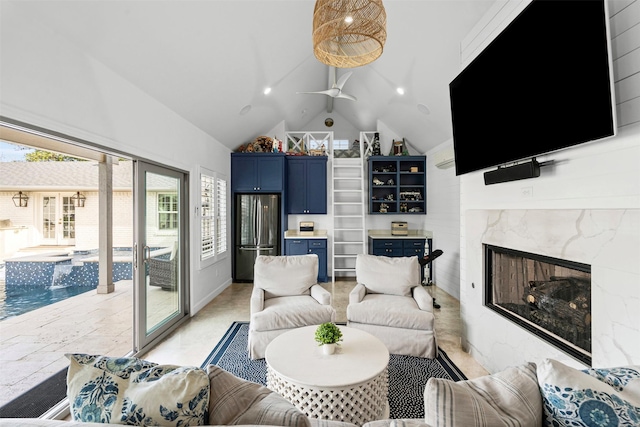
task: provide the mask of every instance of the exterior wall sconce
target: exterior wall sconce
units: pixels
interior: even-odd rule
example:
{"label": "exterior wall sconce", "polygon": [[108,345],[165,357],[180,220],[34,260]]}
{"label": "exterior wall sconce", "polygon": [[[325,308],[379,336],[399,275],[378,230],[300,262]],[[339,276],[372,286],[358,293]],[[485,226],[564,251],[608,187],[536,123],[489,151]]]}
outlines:
{"label": "exterior wall sconce", "polygon": [[82,193],[78,192],[71,197],[72,204],[76,207],[84,207],[86,198]]}
{"label": "exterior wall sconce", "polygon": [[26,207],[28,206],[28,202],[29,196],[21,191],[17,192],[19,193],[14,194],[12,198],[13,202],[16,207]]}

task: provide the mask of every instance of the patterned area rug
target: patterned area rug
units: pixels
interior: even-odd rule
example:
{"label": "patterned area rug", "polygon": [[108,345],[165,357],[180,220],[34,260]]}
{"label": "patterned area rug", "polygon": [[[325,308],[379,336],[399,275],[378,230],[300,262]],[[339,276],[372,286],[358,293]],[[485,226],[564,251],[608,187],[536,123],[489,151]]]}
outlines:
{"label": "patterned area rug", "polygon": [[[435,359],[428,359],[394,354],[390,354],[389,371],[389,396],[390,418],[424,418],[424,407],[423,394],[427,380],[431,377],[443,378],[455,381],[466,380],[465,376],[448,357],[445,352],[439,349],[439,356]],[[247,347],[248,329],[248,322],[234,322],[201,366],[205,369],[208,364],[214,364],[228,371],[241,378],[261,384],[266,386],[266,363],[264,359],[251,360],[248,355]]]}

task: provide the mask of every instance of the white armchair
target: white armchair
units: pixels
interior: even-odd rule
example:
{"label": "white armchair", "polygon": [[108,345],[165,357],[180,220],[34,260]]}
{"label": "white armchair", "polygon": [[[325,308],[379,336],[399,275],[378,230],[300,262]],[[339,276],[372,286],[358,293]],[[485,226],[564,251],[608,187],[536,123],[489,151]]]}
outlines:
{"label": "white armchair", "polygon": [[347,307],[347,326],[364,330],[379,338],[387,346],[390,353],[430,358],[437,357],[437,346],[434,328],[433,299],[420,282],[420,269],[417,257],[389,257],[360,254],[356,260],[356,285],[349,295],[349,303]]}
{"label": "white armchair", "polygon": [[331,293],[317,284],[318,258],[315,254],[295,256],[257,256],[254,268],[254,284],[250,304],[250,321],[248,339],[248,348],[251,359],[264,358],[267,345],[277,336],[289,330],[305,326],[317,325],[328,322],[335,322],[336,314],[335,310],[331,305]]}

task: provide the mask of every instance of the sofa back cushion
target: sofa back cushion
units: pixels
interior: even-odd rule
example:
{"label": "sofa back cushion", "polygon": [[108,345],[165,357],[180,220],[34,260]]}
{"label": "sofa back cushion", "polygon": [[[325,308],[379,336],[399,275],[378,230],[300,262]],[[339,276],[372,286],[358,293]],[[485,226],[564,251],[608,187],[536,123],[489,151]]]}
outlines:
{"label": "sofa back cushion", "polygon": [[640,366],[630,366],[613,368],[580,370],[572,368],[556,360],[547,359],[538,365],[537,372],[539,385],[543,400],[545,421],[547,425],[576,426],[640,426]]}
{"label": "sofa back cushion", "polygon": [[67,392],[73,421],[133,425],[192,426],[206,425],[206,413],[209,401],[209,381],[206,372],[200,368],[171,365],[160,365],[140,359],[128,357],[121,358],[80,354],[66,354],[70,362],[67,378]]}
{"label": "sofa back cushion", "polygon": [[420,286],[420,269],[417,257],[389,257],[364,254],[358,254],[356,261],[356,278],[357,282],[362,284],[366,287],[368,292],[402,296],[411,296],[411,289],[416,286]]}
{"label": "sofa back cushion", "polygon": [[254,267],[254,286],[264,290],[265,299],[276,297],[288,296],[309,295],[311,286],[317,283],[318,267],[318,256],[314,254],[309,255],[289,256],[257,256]]}
{"label": "sofa back cushion", "polygon": [[280,395],[259,384],[239,378],[215,365],[209,365],[207,369],[210,381],[211,397],[209,404],[209,425],[264,425],[298,427],[311,427],[308,417]]}
{"label": "sofa back cushion", "polygon": [[542,423],[542,403],[536,376],[536,365],[531,362],[520,366],[508,368],[498,373],[481,377],[471,380],[455,382],[438,378],[429,378],[424,392],[425,408],[425,422],[433,427],[469,426],[482,427],[516,426],[523,427],[540,427]]}

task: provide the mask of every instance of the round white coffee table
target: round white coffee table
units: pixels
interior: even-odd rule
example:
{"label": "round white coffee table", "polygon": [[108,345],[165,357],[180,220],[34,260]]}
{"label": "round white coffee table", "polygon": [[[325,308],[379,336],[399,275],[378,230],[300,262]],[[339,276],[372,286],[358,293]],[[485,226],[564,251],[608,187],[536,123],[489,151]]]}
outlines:
{"label": "round white coffee table", "polygon": [[339,326],[343,334],[343,340],[333,355],[324,355],[322,349],[314,339],[316,326],[297,328],[275,338],[266,348],[267,378],[267,386],[287,399],[309,417],[349,422],[358,425],[374,420],[388,418],[389,414],[388,395],[388,371],[389,353],[386,347],[379,339],[368,333],[357,329]]}

